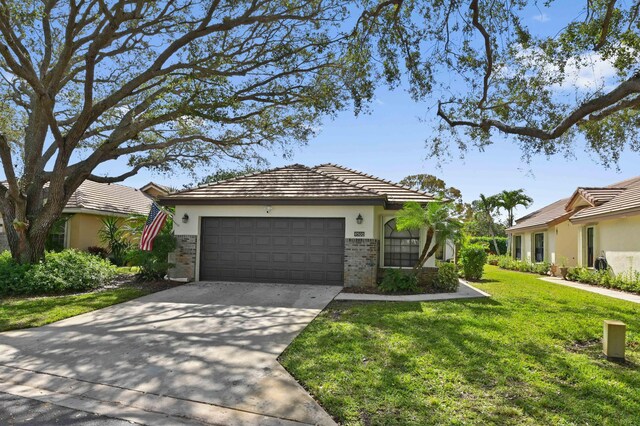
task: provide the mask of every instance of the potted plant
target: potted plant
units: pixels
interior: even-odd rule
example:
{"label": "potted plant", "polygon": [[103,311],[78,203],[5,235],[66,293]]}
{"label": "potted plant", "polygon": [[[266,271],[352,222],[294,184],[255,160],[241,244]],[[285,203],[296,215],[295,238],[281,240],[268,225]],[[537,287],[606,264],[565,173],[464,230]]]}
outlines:
{"label": "potted plant", "polygon": [[557,275],[558,267],[559,266],[554,263],[553,262],[550,266],[550,273],[552,277],[558,276]]}
{"label": "potted plant", "polygon": [[565,281],[568,273],[567,261],[566,257],[562,257],[560,260],[560,273],[562,277]]}

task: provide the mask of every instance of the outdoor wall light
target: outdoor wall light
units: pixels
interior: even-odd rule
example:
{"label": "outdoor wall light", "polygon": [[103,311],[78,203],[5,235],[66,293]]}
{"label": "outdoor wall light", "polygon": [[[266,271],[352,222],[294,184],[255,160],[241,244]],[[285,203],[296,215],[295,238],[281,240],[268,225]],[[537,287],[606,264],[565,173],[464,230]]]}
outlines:
{"label": "outdoor wall light", "polygon": [[271,213],[272,209],[272,206],[266,206],[266,208],[265,209],[267,214]]}
{"label": "outdoor wall light", "polygon": [[363,222],[363,218],[361,214],[358,214],[357,218],[356,219],[357,224],[362,224]]}
{"label": "outdoor wall light", "polygon": [[189,215],[186,213],[185,213],[182,218],[182,223],[186,223],[185,224],[189,221]]}

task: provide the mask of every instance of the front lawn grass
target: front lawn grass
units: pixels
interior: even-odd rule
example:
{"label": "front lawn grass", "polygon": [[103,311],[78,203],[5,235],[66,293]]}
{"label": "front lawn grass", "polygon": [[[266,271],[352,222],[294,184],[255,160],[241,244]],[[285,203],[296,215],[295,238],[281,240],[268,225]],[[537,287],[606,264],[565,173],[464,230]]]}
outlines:
{"label": "front lawn grass", "polygon": [[[637,425],[640,419],[640,305],[542,281],[539,276],[503,270],[487,265],[483,282],[476,285],[493,296],[488,299],[417,303],[354,303],[334,302],[297,338],[281,357],[281,362],[340,423],[351,425],[463,424],[530,425]],[[628,327],[627,364],[608,362],[601,354],[602,321],[606,319],[624,320]]]}
{"label": "front lawn grass", "polygon": [[84,313],[143,296],[150,292],[139,288],[129,288],[125,287],[75,295],[22,298],[0,298],[0,332],[4,331],[41,326],[47,324]]}

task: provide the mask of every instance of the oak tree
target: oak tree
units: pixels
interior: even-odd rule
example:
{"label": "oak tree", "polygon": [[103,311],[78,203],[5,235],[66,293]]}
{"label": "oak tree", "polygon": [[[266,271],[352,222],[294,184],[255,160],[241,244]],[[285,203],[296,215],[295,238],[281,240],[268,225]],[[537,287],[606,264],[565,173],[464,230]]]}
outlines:
{"label": "oak tree", "polygon": [[[107,183],[122,181],[144,169],[167,171],[177,168],[193,168],[222,157],[255,158],[257,148],[277,147],[293,141],[304,142],[314,133],[319,117],[344,107],[350,94],[359,92],[357,79],[346,79],[341,46],[345,36],[339,29],[348,12],[341,1],[191,0],[8,0],[0,3],[0,154],[5,180],[0,186],[0,207],[13,257],[20,262],[34,262],[42,258],[46,236],[74,192],[84,180]],[[118,159],[129,167],[120,173],[98,173]]]}

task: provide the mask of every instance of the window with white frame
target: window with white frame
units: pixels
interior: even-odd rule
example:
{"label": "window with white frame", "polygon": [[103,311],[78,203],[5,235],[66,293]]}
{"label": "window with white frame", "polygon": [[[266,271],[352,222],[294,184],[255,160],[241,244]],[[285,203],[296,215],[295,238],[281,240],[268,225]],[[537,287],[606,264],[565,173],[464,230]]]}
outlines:
{"label": "window with white frame", "polygon": [[534,235],[534,258],[535,262],[543,262],[544,260],[544,233],[537,233],[535,234]]}
{"label": "window with white frame", "polygon": [[514,237],[514,258],[518,260],[522,260],[522,236],[519,235]]}
{"label": "window with white frame", "polygon": [[396,219],[391,219],[384,224],[384,257],[383,264],[387,267],[411,267],[415,266],[419,259],[419,232],[416,230],[397,231],[396,226]]}
{"label": "window with white frame", "polygon": [[595,259],[595,237],[594,239],[595,232],[595,228],[592,226],[586,228],[586,261],[587,267],[594,267]]}

